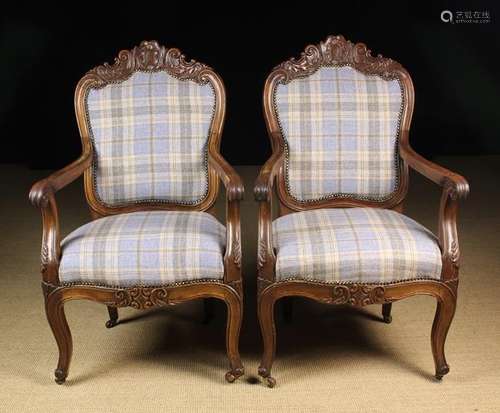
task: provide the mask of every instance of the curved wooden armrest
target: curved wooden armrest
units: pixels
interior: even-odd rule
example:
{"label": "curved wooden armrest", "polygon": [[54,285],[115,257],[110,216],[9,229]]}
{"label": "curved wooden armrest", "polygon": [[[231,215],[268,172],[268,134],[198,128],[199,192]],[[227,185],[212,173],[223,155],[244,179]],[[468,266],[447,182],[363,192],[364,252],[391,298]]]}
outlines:
{"label": "curved wooden armrest", "polygon": [[[257,263],[259,276],[258,279],[258,290],[260,291],[275,280],[275,267],[276,257],[274,251],[272,236],[272,189],[275,177],[281,168],[285,154],[283,145],[279,144],[273,150],[272,154],[261,169],[256,181],[254,189],[255,200],[259,202],[258,231],[258,250]],[[271,142],[280,142],[280,138],[271,136]]]}
{"label": "curved wooden armrest", "polygon": [[273,282],[275,278],[275,268],[276,256],[274,250],[272,236],[272,201],[271,199],[267,202],[259,202],[258,229],[257,261],[258,275],[258,290],[260,291],[271,282]]}
{"label": "curved wooden armrest", "polygon": [[66,167],[35,183],[32,187],[29,194],[29,198],[32,204],[41,209],[42,217],[42,225],[43,229],[41,255],[41,271],[43,280],[52,284],[56,284],[59,282],[58,273],[60,254],[60,244],[59,221],[57,206],[55,198],[55,193],[62,188],[72,182],[82,174],[91,164],[92,159],[90,153],[84,153],[81,157]]}
{"label": "curved wooden armrest", "polygon": [[442,252],[443,266],[441,275],[443,280],[451,280],[458,277],[460,253],[458,239],[457,226],[458,200],[466,198],[469,192],[469,185],[465,178],[460,175],[450,171],[424,158],[413,150],[408,143],[401,144],[400,151],[401,157],[405,160],[410,167],[437,184],[443,187],[439,211],[438,226],[439,232],[438,236],[439,242]]}
{"label": "curved wooden armrest", "polygon": [[284,157],[284,148],[280,144],[276,151],[273,151],[271,156],[266,162],[262,168],[259,174],[255,183],[254,192],[255,199],[258,201],[267,201],[271,198],[272,189],[274,178],[278,172],[282,164]]}
{"label": "curved wooden armrest", "polygon": [[241,248],[240,202],[244,196],[244,187],[241,178],[226,160],[222,156],[216,148],[210,147],[208,153],[208,160],[210,164],[216,171],[226,188],[226,249],[224,257],[225,269],[224,281],[233,286],[242,295],[241,274],[241,259],[242,255]]}
{"label": "curved wooden armrest", "polygon": [[42,207],[47,206],[50,199],[55,193],[76,179],[90,166],[92,159],[90,153],[84,153],[76,160],[62,169],[55,172],[48,177],[37,182],[31,188],[29,195],[30,202],[37,207]]}
{"label": "curved wooden armrest", "polygon": [[210,164],[217,172],[226,188],[227,199],[230,201],[238,200],[242,200],[244,196],[244,186],[241,178],[231,166],[222,156],[219,152],[212,148],[208,153],[208,160]]}
{"label": "curved wooden armrest", "polygon": [[414,151],[408,143],[400,145],[400,152],[401,156],[411,168],[423,175],[440,186],[449,188],[450,195],[456,199],[465,199],[469,192],[469,185],[465,178],[460,175],[453,172],[426,159]]}

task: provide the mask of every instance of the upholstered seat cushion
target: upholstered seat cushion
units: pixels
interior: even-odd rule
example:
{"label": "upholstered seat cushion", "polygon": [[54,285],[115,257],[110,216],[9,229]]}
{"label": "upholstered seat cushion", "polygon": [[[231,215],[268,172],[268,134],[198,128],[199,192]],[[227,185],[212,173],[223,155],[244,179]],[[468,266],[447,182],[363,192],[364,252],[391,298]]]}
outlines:
{"label": "upholstered seat cushion", "polygon": [[211,215],[203,212],[151,211],[123,214],[101,218],[80,227],[67,236],[62,242],[62,256],[59,273],[61,283],[92,283],[112,286],[155,285],[165,285],[177,282],[205,279],[222,279],[224,271],[223,262],[223,254],[225,247],[225,227]]}
{"label": "upholstered seat cushion", "polygon": [[289,214],[279,218],[273,222],[273,242],[277,253],[276,276],[278,280],[292,278],[317,280],[323,282],[353,282],[380,283],[421,278],[440,279],[442,262],[440,249],[435,236],[428,230],[410,218],[395,211],[375,208],[334,208],[312,210]]}

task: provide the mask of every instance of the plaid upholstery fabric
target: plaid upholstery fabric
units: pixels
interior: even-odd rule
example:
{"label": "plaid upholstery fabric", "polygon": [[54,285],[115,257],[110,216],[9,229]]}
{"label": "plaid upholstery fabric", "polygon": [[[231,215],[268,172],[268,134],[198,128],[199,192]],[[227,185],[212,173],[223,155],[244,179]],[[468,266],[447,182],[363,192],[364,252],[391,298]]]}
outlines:
{"label": "plaid upholstery fabric", "polygon": [[386,198],[397,189],[397,138],[402,101],[401,88],[397,80],[388,81],[376,76],[367,76],[350,67],[323,67],[307,78],[296,79],[287,84],[278,84],[275,99],[278,117],[288,148],[288,153],[286,177],[290,193],[294,198],[303,201],[320,199],[340,194],[376,199]]}
{"label": "plaid upholstery fabric", "polygon": [[211,215],[203,212],[151,211],[115,215],[93,221],[75,230],[62,241],[62,256],[59,272],[61,283],[92,283],[119,287],[141,285],[150,286],[171,284],[177,282],[204,279],[222,279],[224,271],[222,255],[225,249],[225,227]]}
{"label": "plaid upholstery fabric", "polygon": [[442,262],[440,249],[435,236],[425,228],[405,215],[389,210],[374,208],[336,208],[312,210],[289,214],[279,218],[273,222],[273,241],[277,252],[276,275],[278,280],[287,278],[310,279],[326,282],[354,282],[379,283],[419,278],[440,279]]}
{"label": "plaid upholstery fabric", "polygon": [[195,203],[203,198],[208,188],[208,177],[206,167],[206,145],[215,105],[215,97],[210,85],[200,85],[191,81],[181,81],[164,72],[137,72],[124,82],[109,85],[101,89],[90,89],[87,99],[87,107],[92,139],[96,155],[95,174],[96,192],[103,203],[113,205],[137,201],[158,200],[185,203]]}

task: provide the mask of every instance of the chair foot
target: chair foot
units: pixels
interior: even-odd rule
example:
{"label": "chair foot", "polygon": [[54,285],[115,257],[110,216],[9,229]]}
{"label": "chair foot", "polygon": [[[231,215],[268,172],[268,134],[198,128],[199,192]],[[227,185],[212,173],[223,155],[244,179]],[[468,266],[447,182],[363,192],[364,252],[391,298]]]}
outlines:
{"label": "chair foot", "polygon": [[276,300],[272,292],[263,292],[258,299],[258,316],[261,329],[261,333],[263,341],[263,345],[264,349],[261,362],[257,373],[264,379],[268,387],[274,387],[276,383],[275,379],[271,375],[271,370],[273,363],[275,354],[276,342],[276,333],[274,317],[274,306]]}
{"label": "chair foot", "polygon": [[267,387],[271,388],[275,387],[276,383],[276,382],[275,378],[271,376],[269,371],[265,368],[263,367],[259,367],[258,372],[258,373],[263,379],[267,386]]}
{"label": "chair foot", "polygon": [[60,385],[64,383],[66,381],[67,375],[67,371],[64,371],[64,370],[59,368],[54,371],[55,378],[55,382]]}
{"label": "chair foot", "polygon": [[269,376],[264,379],[266,383],[267,387],[272,388],[274,388],[276,384],[276,380],[271,376]]}
{"label": "chair foot", "polygon": [[239,339],[241,327],[243,311],[242,298],[235,293],[234,290],[229,290],[228,288],[225,300],[227,307],[227,318],[226,341],[227,356],[228,356],[230,366],[230,370],[226,373],[225,378],[227,382],[232,383],[237,379],[244,374],[244,369],[239,352]]}
{"label": "chair foot", "polygon": [[117,321],[109,320],[107,322],[106,320],[105,327],[109,329],[110,328],[112,328],[118,324],[118,322]]}
{"label": "chair foot", "polygon": [[110,319],[105,323],[106,328],[111,328],[117,325],[118,323],[118,311],[116,307],[108,306],[107,307]]}
{"label": "chair foot", "polygon": [[445,357],[444,350],[445,340],[455,312],[456,304],[456,297],[449,293],[449,294],[438,300],[434,321],[431,334],[431,341],[435,365],[435,376],[437,380],[441,380],[443,376],[449,373],[450,369]]}
{"label": "chair foot", "polygon": [[438,380],[442,380],[443,376],[449,373],[450,370],[448,365],[445,365],[436,370],[435,378]]}
{"label": "chair foot", "polygon": [[237,368],[227,372],[225,375],[225,379],[228,383],[232,383],[236,381],[238,378],[244,375],[244,369],[242,368]]}

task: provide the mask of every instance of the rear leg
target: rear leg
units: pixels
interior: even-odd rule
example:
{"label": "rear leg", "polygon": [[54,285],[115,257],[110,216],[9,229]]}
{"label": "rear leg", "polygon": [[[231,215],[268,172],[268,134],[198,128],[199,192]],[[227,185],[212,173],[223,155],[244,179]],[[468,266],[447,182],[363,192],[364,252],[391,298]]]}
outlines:
{"label": "rear leg", "polygon": [[382,313],[384,322],[388,324],[392,322],[392,314],[391,316],[392,303],[387,303],[382,305]]}
{"label": "rear leg", "polygon": [[118,323],[118,309],[115,307],[111,306],[107,306],[108,311],[110,319],[105,323],[105,325],[107,328],[111,328],[117,325]]}

